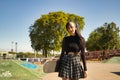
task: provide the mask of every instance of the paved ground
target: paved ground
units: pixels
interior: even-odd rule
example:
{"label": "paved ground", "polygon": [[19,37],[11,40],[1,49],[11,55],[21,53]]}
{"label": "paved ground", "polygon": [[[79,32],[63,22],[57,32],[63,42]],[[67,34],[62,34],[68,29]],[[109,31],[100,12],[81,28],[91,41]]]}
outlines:
{"label": "paved ground", "polygon": [[[119,63],[115,64],[111,63],[103,63],[93,62],[89,62],[87,63],[88,69],[88,77],[84,79],[79,79],[82,80],[120,80],[120,64]],[[43,78],[42,80],[63,80],[57,76],[59,74],[55,73],[48,73],[50,74],[46,74]]]}

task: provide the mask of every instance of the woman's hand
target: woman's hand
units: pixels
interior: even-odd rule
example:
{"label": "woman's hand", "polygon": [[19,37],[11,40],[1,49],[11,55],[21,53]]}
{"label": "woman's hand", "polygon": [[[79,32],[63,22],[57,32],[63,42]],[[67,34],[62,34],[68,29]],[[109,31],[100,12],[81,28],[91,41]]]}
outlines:
{"label": "woman's hand", "polygon": [[84,71],[84,78],[88,77],[87,76],[87,71]]}

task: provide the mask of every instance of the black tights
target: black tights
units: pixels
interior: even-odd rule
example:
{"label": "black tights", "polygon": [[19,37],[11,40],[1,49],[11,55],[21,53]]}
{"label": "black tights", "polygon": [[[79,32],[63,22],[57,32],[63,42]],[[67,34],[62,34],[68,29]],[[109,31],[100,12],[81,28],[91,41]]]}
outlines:
{"label": "black tights", "polygon": [[72,80],[79,80],[77,79],[69,79]]}
{"label": "black tights", "polygon": [[78,79],[70,79],[62,78],[62,80],[80,80]]}

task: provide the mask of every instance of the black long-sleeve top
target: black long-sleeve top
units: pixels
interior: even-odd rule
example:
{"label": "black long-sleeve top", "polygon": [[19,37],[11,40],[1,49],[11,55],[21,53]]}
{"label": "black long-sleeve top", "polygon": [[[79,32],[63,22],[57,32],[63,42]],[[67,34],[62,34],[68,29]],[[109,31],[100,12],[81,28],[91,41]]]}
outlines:
{"label": "black long-sleeve top", "polygon": [[84,46],[80,44],[79,38],[76,36],[67,36],[69,37],[64,37],[62,44],[62,48],[61,57],[66,53],[71,52],[79,52],[80,50],[81,54],[81,59],[83,63],[84,71],[87,71],[86,63],[85,54],[84,56],[85,52],[85,47]]}

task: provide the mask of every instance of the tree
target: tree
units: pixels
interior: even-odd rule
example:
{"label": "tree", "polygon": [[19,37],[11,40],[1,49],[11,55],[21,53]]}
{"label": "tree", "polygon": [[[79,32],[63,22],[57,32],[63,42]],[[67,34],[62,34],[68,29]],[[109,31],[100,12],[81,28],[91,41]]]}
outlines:
{"label": "tree", "polygon": [[52,51],[50,50],[59,51],[61,47],[61,42],[64,36],[68,35],[67,30],[66,32],[65,26],[68,21],[74,21],[78,24],[80,25],[80,29],[82,30],[84,26],[84,18],[80,16],[78,16],[74,14],[65,13],[61,11],[57,11],[59,12],[50,12],[49,14],[45,14],[40,17],[40,18],[36,20],[34,24],[30,26],[29,30],[30,34],[29,34],[31,41],[31,47],[36,51],[41,51],[42,49],[43,53],[43,56],[44,54],[46,58],[47,57],[48,52]]}
{"label": "tree", "polygon": [[119,30],[119,26],[118,28],[114,22],[110,22],[112,23],[107,24],[109,23],[106,23],[102,26],[94,30],[90,35],[86,43],[87,45],[86,44],[87,50],[91,51],[96,50],[106,50],[115,49],[119,49],[120,47],[120,43]]}

